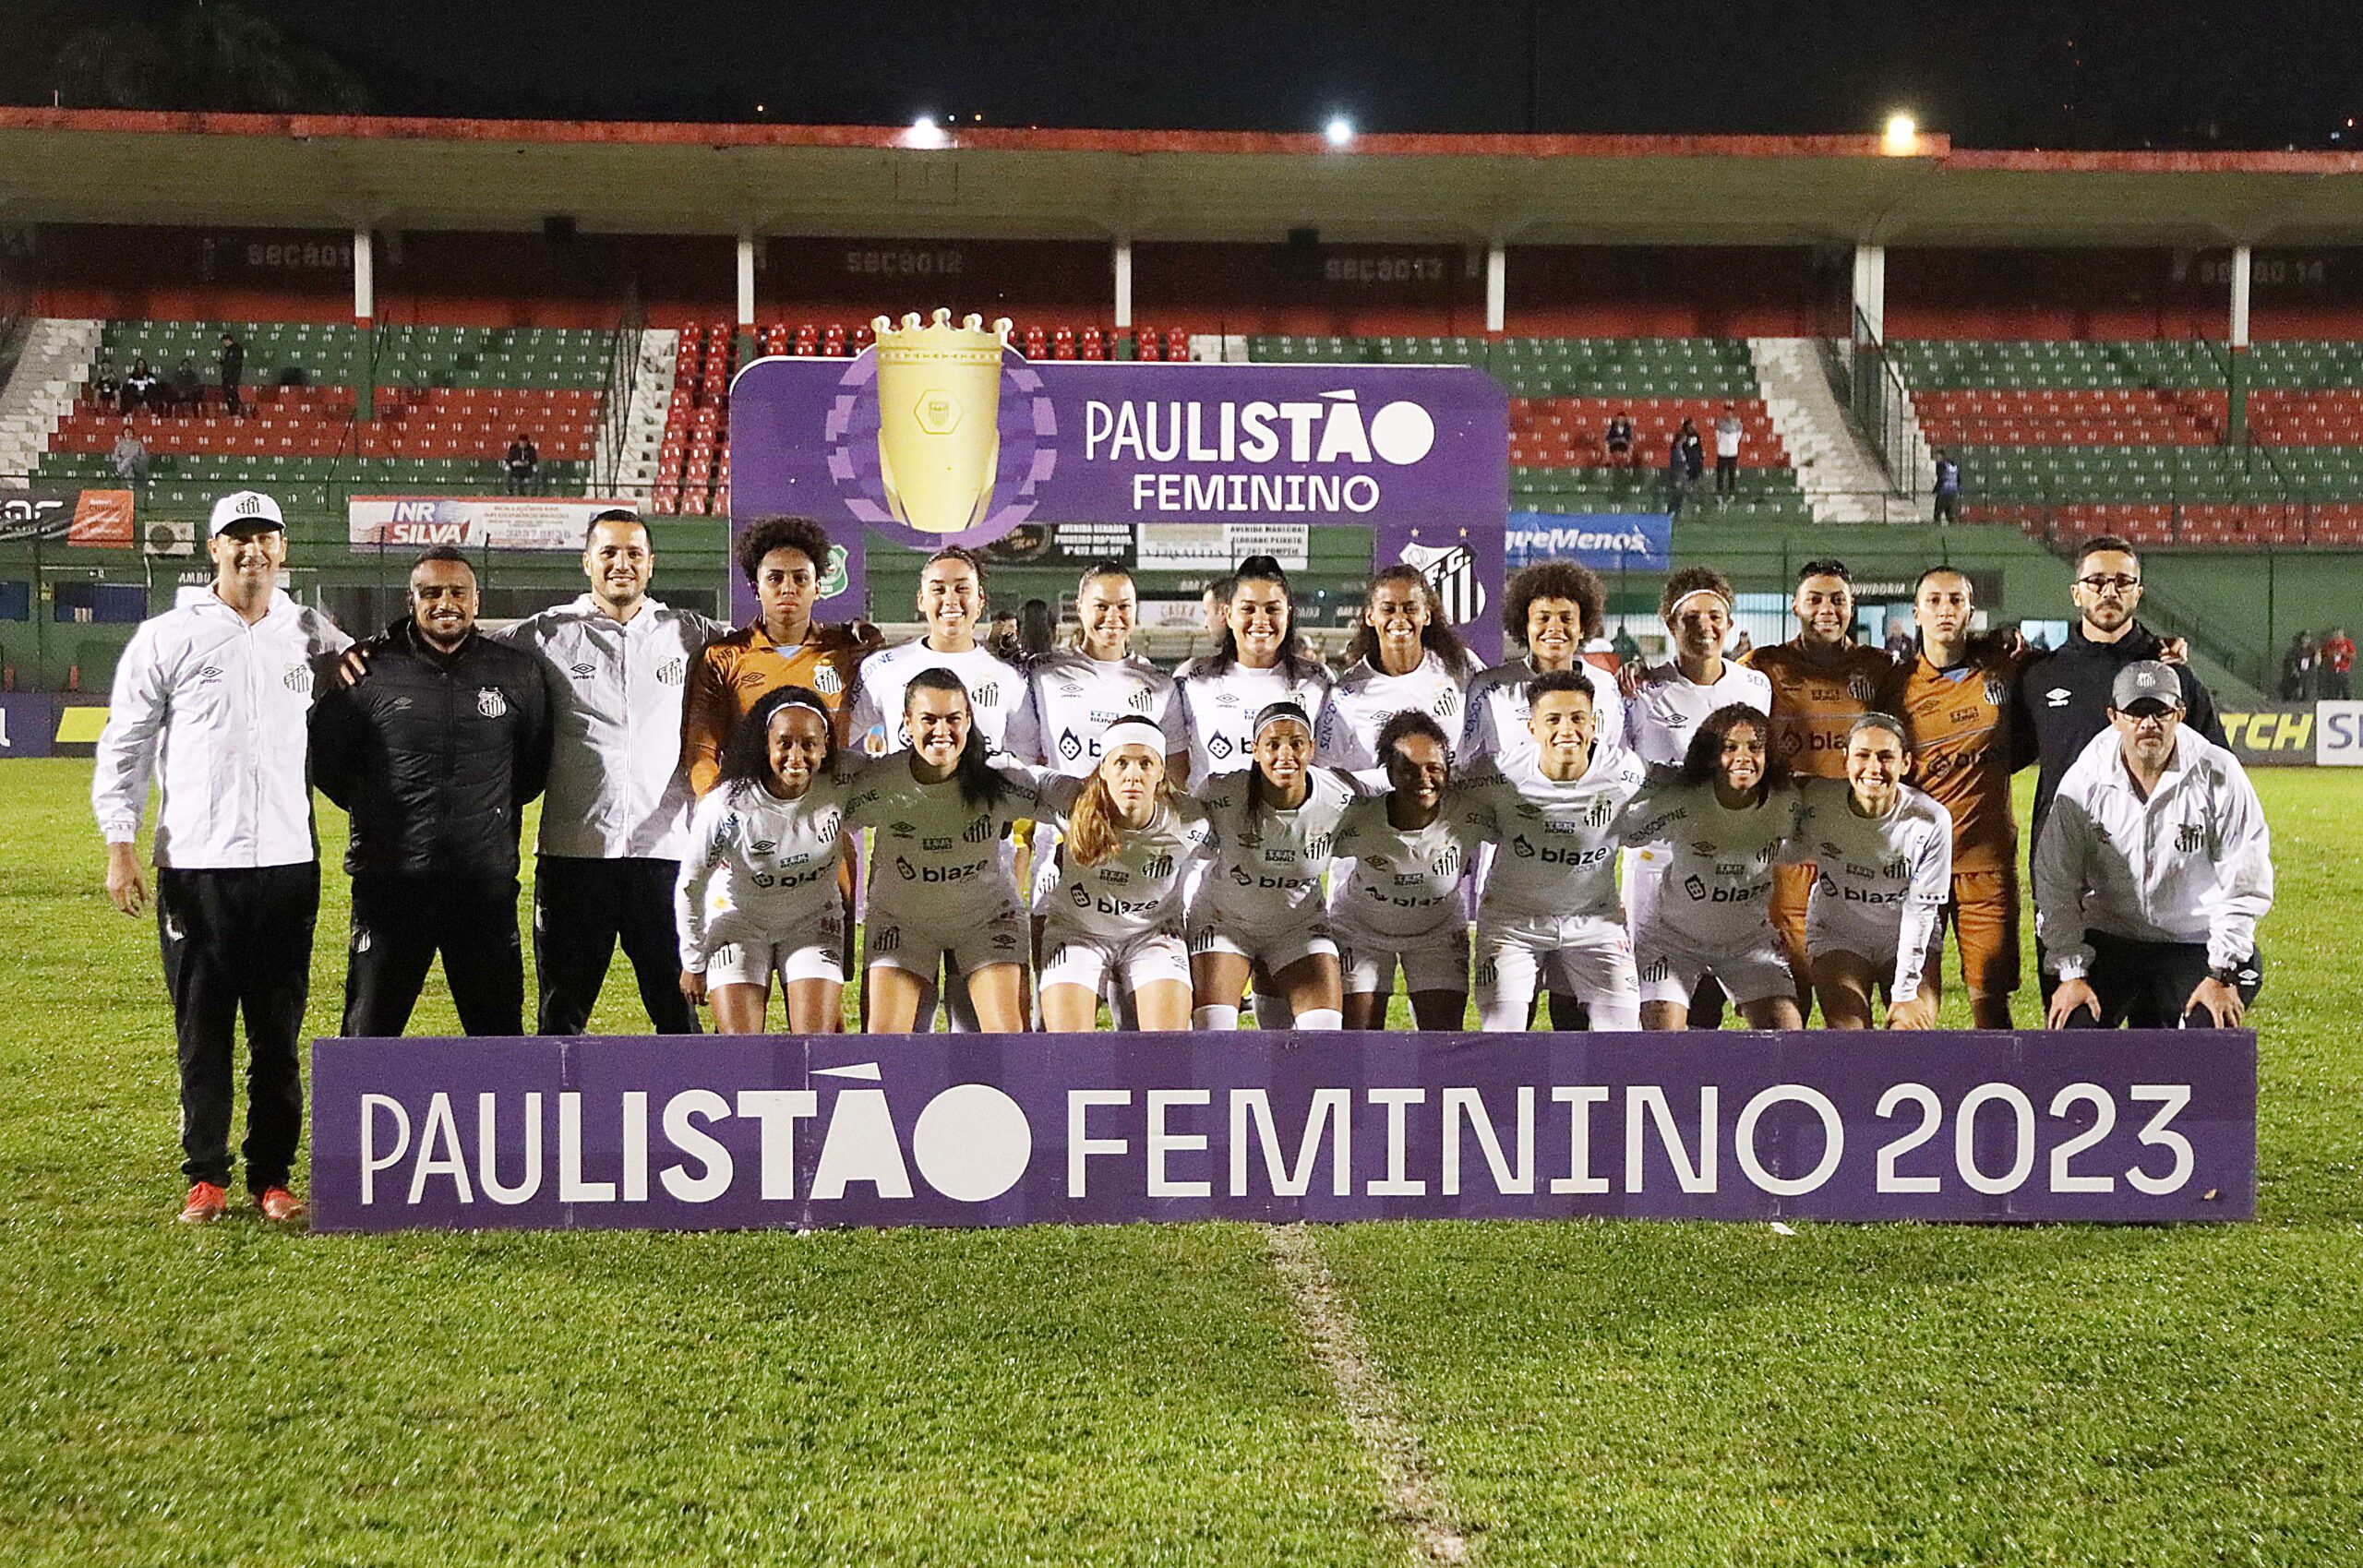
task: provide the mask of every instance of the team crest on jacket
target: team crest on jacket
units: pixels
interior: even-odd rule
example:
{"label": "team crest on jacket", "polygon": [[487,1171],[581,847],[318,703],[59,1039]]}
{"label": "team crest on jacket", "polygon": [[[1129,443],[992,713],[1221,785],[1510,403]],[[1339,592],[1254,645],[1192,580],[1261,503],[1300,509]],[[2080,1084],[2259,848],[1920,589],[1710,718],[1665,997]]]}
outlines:
{"label": "team crest on jacket", "polygon": [[299,662],[289,665],[282,677],[282,684],[289,690],[301,694],[311,692],[313,686],[313,678],[308,665]]}
{"label": "team crest on jacket", "polygon": [[2200,824],[2187,822],[2179,826],[2177,836],[2177,848],[2178,852],[2189,853],[2199,850],[2204,839],[2204,828]]}
{"label": "team crest on jacket", "polygon": [[824,696],[835,697],[843,691],[843,681],[834,668],[825,664],[816,666],[813,682],[814,688]]}
{"label": "team crest on jacket", "polygon": [[657,669],[656,677],[660,684],[667,686],[678,686],[682,684],[686,676],[686,660],[676,658],[666,662]]}
{"label": "team crest on jacket", "polygon": [[508,704],[502,692],[496,688],[486,687],[479,689],[476,700],[476,708],[481,716],[489,719],[497,719],[505,715],[508,711]]}

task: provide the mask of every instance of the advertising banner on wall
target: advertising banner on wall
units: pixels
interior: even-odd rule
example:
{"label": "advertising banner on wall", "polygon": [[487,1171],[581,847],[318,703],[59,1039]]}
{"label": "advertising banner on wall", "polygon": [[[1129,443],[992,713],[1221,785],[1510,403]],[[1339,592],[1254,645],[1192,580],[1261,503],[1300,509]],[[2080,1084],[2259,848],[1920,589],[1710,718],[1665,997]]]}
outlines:
{"label": "advertising banner on wall", "polygon": [[[907,320],[855,360],[760,359],[738,372],[731,395],[733,524],[781,511],[817,518],[846,552],[843,589],[819,606],[822,619],[860,616],[870,534],[915,550],[990,545],[1021,527],[1076,522],[1136,525],[1141,564],[1232,565],[1270,527],[1283,542],[1324,522],[1370,527],[1377,560],[1420,566],[1472,645],[1496,658],[1506,494],[1506,397],[1483,372],[1458,365],[1330,365],[1026,361],[985,329]],[[737,615],[753,613],[742,587]]]}
{"label": "advertising banner on wall", "polygon": [[0,491],[0,543],[60,540],[73,546],[126,549],[135,545],[134,493],[127,489],[35,488]]}
{"label": "advertising banner on wall", "polygon": [[1565,514],[1512,511],[1507,520],[1507,568],[1513,572],[1534,561],[1555,558],[1575,560],[1599,573],[1620,571],[1662,572],[1670,569],[1672,521],[1667,514]]}
{"label": "advertising banner on wall", "polygon": [[1469,1217],[2173,1222],[2254,1217],[2256,1036],[2250,1032],[1694,1035],[1675,1051],[1652,1035],[1235,1034],[716,1037],[688,1052],[649,1050],[646,1039],[320,1040],[313,1047],[313,1197],[316,1228],[717,1228]]}
{"label": "advertising banner on wall", "polygon": [[51,756],[56,726],[57,699],[48,694],[0,694],[0,760]]}
{"label": "advertising banner on wall", "polygon": [[2315,703],[2315,762],[2326,766],[2363,766],[2363,700],[2330,700]]}
{"label": "advertising banner on wall", "polygon": [[637,512],[637,504],[628,499],[565,497],[490,497],[355,496],[348,502],[348,541],[354,547],[414,550],[443,544],[473,549],[581,552],[592,518],[615,508]]}

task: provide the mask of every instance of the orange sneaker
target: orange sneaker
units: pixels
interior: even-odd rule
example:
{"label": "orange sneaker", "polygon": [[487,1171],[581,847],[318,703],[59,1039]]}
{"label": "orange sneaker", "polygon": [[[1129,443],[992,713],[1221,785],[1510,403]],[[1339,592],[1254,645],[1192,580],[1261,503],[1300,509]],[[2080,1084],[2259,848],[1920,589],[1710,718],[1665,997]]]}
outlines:
{"label": "orange sneaker", "polygon": [[270,1187],[255,1195],[256,1205],[264,1218],[273,1223],[285,1224],[300,1218],[306,1213],[306,1205],[284,1187]]}
{"label": "orange sneaker", "polygon": [[194,1225],[209,1224],[222,1217],[227,1209],[227,1195],[223,1187],[200,1180],[193,1185],[177,1217],[179,1223]]}

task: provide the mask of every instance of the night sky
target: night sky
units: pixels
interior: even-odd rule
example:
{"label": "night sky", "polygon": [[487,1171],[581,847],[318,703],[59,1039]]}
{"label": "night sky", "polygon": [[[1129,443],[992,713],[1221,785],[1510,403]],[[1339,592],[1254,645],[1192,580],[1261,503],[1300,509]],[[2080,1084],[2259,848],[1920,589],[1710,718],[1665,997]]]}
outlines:
{"label": "night sky", "polygon": [[[994,125],[1311,131],[1339,111],[1363,130],[1417,132],[1849,133],[1874,130],[1897,108],[1965,146],[2072,148],[2340,147],[2355,140],[2347,117],[2363,117],[2363,29],[2352,6],[2157,2],[1938,4],[1697,0],[1676,6],[1445,0],[1424,4],[1136,4],[694,0],[657,6],[539,0],[389,0],[374,6],[246,0],[246,6],[351,68],[382,114],[903,124],[922,111]],[[165,15],[190,2],[13,0],[10,56],[0,67],[0,96],[46,104],[58,41],[103,16]]]}

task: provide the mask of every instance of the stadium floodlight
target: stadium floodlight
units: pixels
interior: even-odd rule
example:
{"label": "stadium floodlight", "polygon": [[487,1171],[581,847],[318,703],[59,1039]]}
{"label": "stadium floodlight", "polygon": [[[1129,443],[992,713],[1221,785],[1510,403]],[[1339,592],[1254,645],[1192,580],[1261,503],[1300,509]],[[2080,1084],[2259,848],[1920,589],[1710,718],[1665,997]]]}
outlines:
{"label": "stadium floodlight", "polygon": [[947,136],[932,114],[922,114],[916,118],[905,137],[906,145],[916,148],[940,148],[947,144]]}
{"label": "stadium floodlight", "polygon": [[1917,129],[1913,117],[1906,114],[1897,113],[1890,115],[1886,123],[1883,138],[1885,150],[1889,153],[1909,153],[1916,150]]}
{"label": "stadium floodlight", "polygon": [[1355,133],[1351,123],[1344,114],[1331,116],[1325,128],[1325,137],[1327,143],[1333,149],[1344,148],[1352,142]]}

